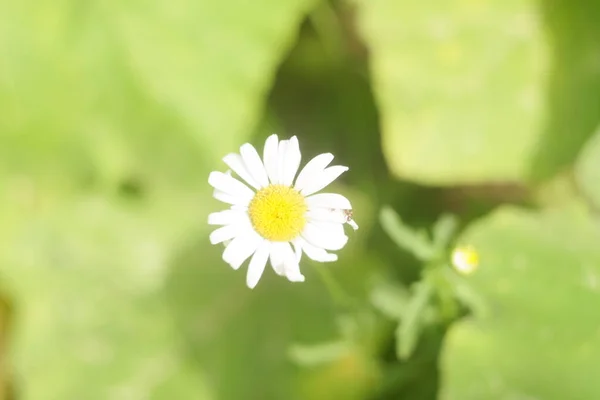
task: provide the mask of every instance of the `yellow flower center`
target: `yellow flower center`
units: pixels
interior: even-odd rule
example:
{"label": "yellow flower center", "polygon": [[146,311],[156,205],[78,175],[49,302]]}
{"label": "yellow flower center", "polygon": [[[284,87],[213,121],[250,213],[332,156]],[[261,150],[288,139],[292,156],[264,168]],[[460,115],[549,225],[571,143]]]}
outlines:
{"label": "yellow flower center", "polygon": [[255,230],[263,237],[271,241],[275,241],[279,242],[292,240],[300,234],[304,227],[306,222],[305,215],[307,208],[304,197],[299,192],[292,188],[284,185],[271,185],[259,190],[251,201],[248,210],[251,222]]}

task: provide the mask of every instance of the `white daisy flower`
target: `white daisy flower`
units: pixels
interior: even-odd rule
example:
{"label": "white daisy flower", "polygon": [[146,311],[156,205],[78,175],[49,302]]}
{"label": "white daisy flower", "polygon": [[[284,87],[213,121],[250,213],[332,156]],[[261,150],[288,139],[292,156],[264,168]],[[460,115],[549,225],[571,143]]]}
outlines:
{"label": "white daisy flower", "polygon": [[[265,142],[262,160],[254,147],[249,142],[240,147],[240,154],[230,153],[222,159],[231,170],[226,173],[215,171],[210,173],[208,183],[215,188],[214,197],[218,200],[231,205],[230,209],[210,214],[208,218],[208,224],[221,226],[210,234],[211,244],[226,243],[222,258],[236,271],[250,257],[246,281],[248,288],[254,288],[260,280],[268,260],[275,272],[293,282],[303,282],[305,278],[300,271],[299,264],[303,252],[311,259],[320,262],[336,261],[338,256],[327,251],[338,250],[344,247],[348,239],[344,232],[343,224],[347,223],[357,230],[357,224],[352,220],[350,200],[339,194],[327,193],[314,194],[332,182],[349,168],[342,166],[328,166],[335,157],[329,153],[321,154],[309,161],[295,178],[302,159],[297,138],[279,141],[277,135],[271,135]],[[232,177],[232,170],[240,179]]]}

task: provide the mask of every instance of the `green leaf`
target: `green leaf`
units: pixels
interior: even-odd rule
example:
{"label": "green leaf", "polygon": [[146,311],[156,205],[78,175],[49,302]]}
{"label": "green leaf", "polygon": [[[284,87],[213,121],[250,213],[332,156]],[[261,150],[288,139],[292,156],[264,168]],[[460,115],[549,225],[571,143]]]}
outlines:
{"label": "green leaf", "polygon": [[469,277],[469,282],[481,295],[488,306],[488,312],[458,322],[449,329],[442,355],[441,367],[443,372],[441,399],[448,400],[536,398],[548,400],[574,399],[579,400],[600,398],[600,385],[595,377],[600,366],[600,351],[598,345],[598,330],[600,315],[595,306],[600,303],[600,231],[583,208],[559,211],[533,212],[507,207],[470,226],[461,241],[473,244],[481,256],[481,265],[477,272]]}
{"label": "green leaf", "polygon": [[397,355],[401,360],[410,357],[418,342],[421,331],[423,318],[431,296],[432,288],[427,281],[423,281],[416,283],[413,287],[413,292],[408,304],[404,310],[400,323],[396,330],[396,349]]}
{"label": "green leaf", "polygon": [[587,197],[598,207],[600,207],[600,129],[598,129],[595,134],[586,144],[576,164],[576,178],[581,189],[586,197]]}
{"label": "green leaf", "polygon": [[370,51],[370,62],[376,97],[380,106],[383,133],[382,148],[389,167],[397,177],[425,184],[447,185],[523,179],[528,171],[531,152],[540,132],[543,104],[542,92],[545,84],[546,52],[535,1],[499,0],[466,1],[441,4],[435,1],[404,2],[393,0],[359,0],[360,26]]}
{"label": "green leaf", "polygon": [[311,345],[295,344],[290,347],[289,354],[291,359],[297,364],[304,367],[313,367],[322,364],[332,362],[350,352],[351,349],[349,343],[345,341],[336,341],[332,342]]}
{"label": "green leaf", "polygon": [[380,222],[384,230],[393,241],[401,248],[411,253],[420,260],[425,262],[430,260],[434,256],[435,251],[425,235],[417,233],[410,227],[404,224],[398,214],[392,209],[388,207],[382,207],[380,214]]}
{"label": "green leaf", "polygon": [[436,222],[432,230],[432,233],[434,246],[437,250],[439,252],[445,251],[449,245],[458,228],[458,219],[456,216],[449,214],[442,214]]}
{"label": "green leaf", "polygon": [[120,6],[116,19],[116,29],[123,42],[126,60],[147,90],[147,95],[160,101],[183,118],[202,145],[210,144],[210,150],[236,148],[240,144],[233,139],[240,133],[249,132],[257,122],[263,107],[262,100],[271,84],[280,60],[291,44],[302,20],[314,4],[315,0],[263,0],[252,2],[233,0],[222,2],[183,0],[167,3],[155,0],[150,3],[139,1]]}
{"label": "green leaf", "polygon": [[548,90],[548,117],[533,160],[531,173],[534,179],[545,180],[572,165],[587,140],[592,136],[600,121],[600,65],[597,60],[598,49],[600,45],[600,3],[596,1],[585,1],[573,2],[566,0],[549,0],[540,3],[553,53],[553,65],[549,75]]}
{"label": "green leaf", "polygon": [[5,237],[0,252],[2,275],[14,296],[18,312],[10,357],[19,380],[17,386],[25,399],[100,399],[126,397],[170,399],[183,392],[187,398],[210,399],[202,371],[188,362],[183,343],[170,314],[162,288],[171,229],[162,229],[161,221],[154,216],[168,213],[174,221],[182,220],[182,215],[167,209],[155,213],[143,207],[135,213],[126,206],[99,196],[90,196],[66,202],[46,213],[38,212],[20,219],[17,225],[8,226],[10,237]]}
{"label": "green leaf", "polygon": [[316,0],[263,0],[248,2],[242,0],[212,1],[178,0],[167,3],[157,0],[118,2],[89,1],[83,5],[75,1],[27,0],[15,4],[4,3],[0,15],[0,59],[5,60],[0,77],[0,106],[4,111],[0,126],[0,155],[3,162],[29,170],[40,163],[56,168],[60,174],[97,174],[110,181],[133,175],[145,177],[149,170],[157,174],[176,171],[177,180],[197,178],[199,168],[213,165],[228,152],[237,149],[253,130],[261,115],[265,98],[283,56],[293,42],[300,23]]}
{"label": "green leaf", "polygon": [[488,306],[480,293],[479,293],[466,281],[464,277],[456,275],[455,271],[452,271],[450,266],[446,266],[446,270],[444,274],[447,280],[450,284],[452,288],[453,296],[469,309],[470,312],[478,318],[485,318],[489,312]]}

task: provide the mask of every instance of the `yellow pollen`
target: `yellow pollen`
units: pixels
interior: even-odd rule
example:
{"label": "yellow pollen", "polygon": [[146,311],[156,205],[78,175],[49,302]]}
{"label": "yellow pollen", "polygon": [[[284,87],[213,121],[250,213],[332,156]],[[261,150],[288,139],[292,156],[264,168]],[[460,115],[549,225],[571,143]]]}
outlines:
{"label": "yellow pollen", "polygon": [[305,215],[307,208],[304,197],[299,192],[292,188],[284,185],[270,185],[258,191],[250,202],[248,210],[251,222],[255,230],[263,237],[271,241],[290,241],[299,235],[303,229],[306,222]]}

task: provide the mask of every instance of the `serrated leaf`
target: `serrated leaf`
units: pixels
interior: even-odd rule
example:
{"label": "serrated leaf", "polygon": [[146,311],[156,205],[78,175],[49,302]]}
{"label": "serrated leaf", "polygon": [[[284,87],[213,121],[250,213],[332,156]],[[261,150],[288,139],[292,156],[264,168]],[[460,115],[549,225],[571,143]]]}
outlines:
{"label": "serrated leaf", "polygon": [[578,399],[591,399],[600,397],[600,385],[595,378],[599,367],[598,327],[600,323],[600,316],[593,305],[600,304],[600,232],[584,209],[541,212],[531,212],[507,207],[476,223],[467,230],[463,239],[476,247],[481,255],[481,266],[477,272],[469,277],[469,282],[489,306],[487,312],[456,323],[449,331],[442,354],[441,368],[443,372],[441,398],[445,400],[536,398],[548,400]]}
{"label": "serrated leaf", "polygon": [[441,4],[435,1],[404,2],[392,0],[359,0],[360,26],[370,52],[370,64],[382,121],[382,148],[389,167],[396,177],[426,184],[447,185],[523,179],[527,175],[531,153],[541,130],[546,63],[546,49],[535,1],[483,0]]}
{"label": "serrated leaf", "polygon": [[458,227],[458,219],[456,216],[449,214],[442,214],[439,218],[434,225],[432,229],[432,234],[433,242],[434,246],[438,252],[443,252],[450,243],[452,238],[455,234]]}
{"label": "serrated leaf", "polygon": [[450,270],[451,266],[446,266],[446,270],[445,275],[452,288],[453,294],[462,304],[468,308],[470,312],[474,314],[478,318],[485,318],[489,312],[488,306],[480,293],[479,293],[461,276],[456,275],[455,272]]}
{"label": "serrated leaf", "polygon": [[430,260],[435,255],[435,250],[429,242],[424,232],[419,232],[415,231],[410,227],[404,224],[399,215],[392,209],[388,207],[381,208],[379,219],[383,229],[394,242],[401,248],[411,253],[420,260],[425,262]]}
{"label": "serrated leaf", "polygon": [[412,353],[418,342],[421,331],[423,318],[430,298],[432,289],[430,285],[427,281],[420,281],[413,286],[413,292],[408,304],[404,310],[401,320],[396,330],[396,350],[397,356],[401,359],[407,359]]}

